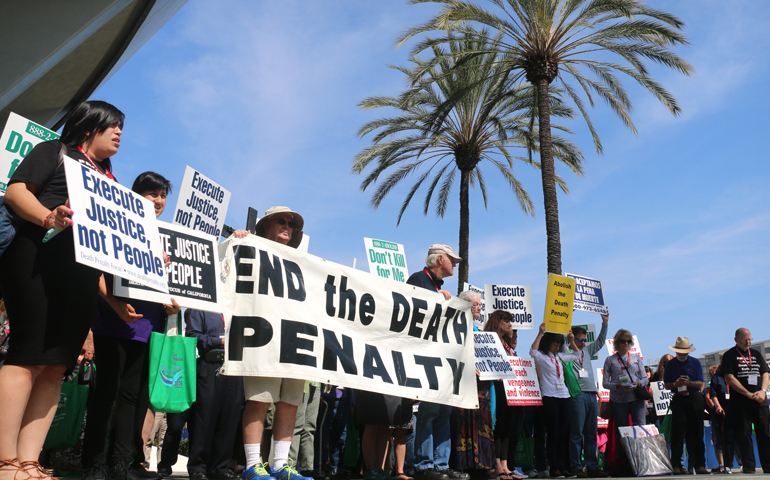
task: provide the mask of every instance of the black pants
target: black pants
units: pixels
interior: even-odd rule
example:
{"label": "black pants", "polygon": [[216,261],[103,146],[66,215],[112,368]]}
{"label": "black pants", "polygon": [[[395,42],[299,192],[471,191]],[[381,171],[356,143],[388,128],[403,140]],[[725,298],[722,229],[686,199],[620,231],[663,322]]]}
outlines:
{"label": "black pants", "polygon": [[216,474],[221,475],[227,473],[233,451],[233,447],[244,401],[244,394],[242,377],[218,375],[222,363],[208,363],[199,358],[197,365],[196,401],[189,421],[190,443],[190,454],[188,462],[188,471],[191,475],[195,473]]}
{"label": "black pants", "polygon": [[761,404],[735,392],[731,396],[730,400],[734,418],[735,437],[738,445],[744,470],[753,471],[756,467],[756,461],[753,450],[753,443],[751,437],[751,428],[753,423],[761,465],[764,472],[770,472],[770,439],[769,432],[770,412],[767,399]]}
{"label": "black pants", "polygon": [[105,444],[111,426],[111,439],[108,455],[110,464],[125,460],[138,464],[144,461],[144,447],[141,435],[142,428],[149,404],[148,383],[148,361],[149,351],[147,343],[127,339],[94,334],[94,346],[98,361],[98,377],[91,387],[82,457],[83,467],[88,468],[93,466],[95,456],[105,451]]}
{"label": "black pants", "polygon": [[689,466],[693,468],[705,467],[705,446],[703,438],[704,432],[703,420],[704,402],[702,394],[697,393],[686,395],[677,394],[672,398],[671,405],[672,424],[671,429],[671,459],[674,467],[680,467],[684,446],[682,442],[686,441],[689,458],[688,459]]}
{"label": "black pants", "polygon": [[178,460],[178,453],[183,429],[194,409],[194,405],[189,409],[180,413],[167,413],[167,427],[163,442],[163,447],[161,453],[161,459],[158,465],[159,470],[164,469],[171,470]]}
{"label": "black pants", "polygon": [[527,437],[533,437],[534,463],[534,467],[536,471],[541,472],[547,470],[548,466],[546,456],[546,433],[544,413],[544,407],[540,406],[528,406],[524,408],[524,418],[523,422],[524,434]]}
{"label": "black pants", "polygon": [[569,422],[571,398],[562,398],[543,396],[543,411],[546,428],[546,446],[548,463],[552,474],[557,471],[564,473],[568,473],[569,457],[568,451],[569,441]]}

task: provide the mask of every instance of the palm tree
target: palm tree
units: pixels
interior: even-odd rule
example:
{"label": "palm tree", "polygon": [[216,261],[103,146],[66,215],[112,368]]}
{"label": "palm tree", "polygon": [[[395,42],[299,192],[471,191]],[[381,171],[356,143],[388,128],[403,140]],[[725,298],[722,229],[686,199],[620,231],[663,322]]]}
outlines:
{"label": "palm tree", "polygon": [[[547,238],[548,272],[561,274],[561,251],[551,129],[550,99],[553,93],[552,83],[559,84],[580,111],[592,135],[597,154],[602,154],[602,145],[587,112],[585,104],[578,92],[582,90],[590,105],[594,107],[594,95],[604,101],[636,135],[636,130],[629,115],[632,105],[616,73],[630,77],[650,92],[676,116],[682,111],[675,98],[649,76],[645,60],[691,75],[693,68],[669,49],[674,46],[688,44],[681,32],[683,22],[671,14],[646,7],[640,0],[489,0],[499,10],[489,11],[467,0],[412,0],[412,3],[439,3],[443,7],[433,19],[408,31],[398,40],[399,46],[416,35],[431,31],[445,31],[449,35],[438,39],[426,38],[416,45],[412,54],[452,41],[455,31],[484,42],[492,33],[503,36],[497,53],[503,54],[509,79],[514,81],[527,80],[537,93],[540,154]],[[488,52],[466,50],[460,54],[467,58]],[[474,29],[474,23],[491,28],[490,32]],[[624,63],[608,61],[613,55],[620,56]],[[428,62],[422,66],[426,72],[432,65]],[[433,62],[445,61],[438,57]]]}
{"label": "palm tree", "polygon": [[[468,279],[469,219],[469,189],[478,184],[487,207],[487,186],[479,165],[483,159],[488,161],[503,177],[516,196],[519,206],[528,214],[533,214],[534,208],[530,197],[513,174],[513,164],[516,159],[540,167],[530,156],[515,156],[508,149],[515,145],[537,150],[537,132],[533,120],[537,110],[530,87],[514,87],[507,78],[504,65],[495,54],[477,55],[465,62],[470,68],[454,69],[454,59],[465,51],[481,51],[500,48],[500,38],[477,40],[466,38],[451,38],[446,52],[436,45],[432,53],[444,59],[425,69],[422,61],[412,56],[413,69],[394,67],[405,74],[414,83],[420,83],[414,72],[433,78],[432,82],[423,82],[421,86],[403,93],[398,97],[371,97],[358,105],[364,109],[388,107],[397,110],[397,116],[373,120],[358,130],[361,137],[375,132],[371,145],[356,156],[351,170],[360,175],[372,162],[375,166],[361,183],[362,192],[377,181],[386,169],[390,172],[373,193],[370,204],[376,209],[392,189],[410,174],[425,168],[409,191],[399,213],[397,225],[420,186],[427,183],[423,213],[427,215],[435,189],[439,188],[435,209],[438,217],[444,217],[457,170],[460,174],[460,214],[459,255],[463,258],[459,270],[458,291]],[[578,176],[582,174],[582,154],[573,144],[556,137],[552,143],[555,156],[566,163]],[[548,105],[555,116],[572,117],[574,113],[554,96]],[[566,193],[566,184],[556,176],[556,181]],[[439,107],[452,103],[448,111],[442,112]]]}

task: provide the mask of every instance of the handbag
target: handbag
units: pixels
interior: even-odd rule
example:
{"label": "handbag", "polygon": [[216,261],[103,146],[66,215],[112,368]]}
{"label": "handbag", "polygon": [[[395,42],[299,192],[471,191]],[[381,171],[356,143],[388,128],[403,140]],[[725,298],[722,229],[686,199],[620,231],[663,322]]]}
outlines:
{"label": "handbag", "polygon": [[80,369],[80,373],[74,376],[71,381],[66,381],[62,383],[58,407],[42,448],[63,448],[75,446],[79,440],[88,397],[89,387],[81,384],[84,369]]}
{"label": "handbag", "polygon": [[[633,390],[636,397],[638,399],[647,401],[652,400],[652,394],[646,389],[641,385]],[[633,383],[633,379],[631,378],[630,371],[627,364],[624,365],[622,358],[619,354],[618,358],[621,364],[625,366],[625,370],[626,374],[631,382]]]}
{"label": "handbag", "polygon": [[599,402],[598,412],[598,416],[609,421],[612,417],[612,412],[609,401],[605,402]]}
{"label": "handbag", "polygon": [[517,467],[532,467],[534,464],[534,437],[527,437],[521,436],[518,441],[517,448],[515,454],[515,460],[514,465]]}
{"label": "handbag", "polygon": [[575,397],[581,394],[582,390],[580,386],[577,378],[574,373],[574,361],[566,362],[560,359],[564,368],[565,383],[569,391],[571,397]]}
{"label": "handbag", "polygon": [[[0,257],[4,253],[15,237],[17,227],[21,225],[21,219],[16,217],[11,209],[3,202],[4,197],[0,197]],[[62,165],[64,156],[67,154],[67,146],[61,141],[58,160],[54,175]],[[50,184],[50,180],[39,193],[36,193],[36,197],[39,199]]]}
{"label": "handbag", "polygon": [[[167,316],[166,323],[167,327],[165,333],[153,332],[150,337],[149,348],[150,357],[149,366],[149,390],[150,404],[155,412],[181,413],[190,408],[196,399],[196,359],[195,355],[196,341],[195,337],[185,337],[181,335],[169,335],[169,327],[173,327],[172,319]],[[177,313],[177,332],[182,332],[182,325],[181,314]]]}
{"label": "handbag", "polygon": [[637,477],[644,476],[671,475],[674,471],[668,455],[668,450],[665,438],[661,435],[652,435],[642,426],[638,426],[648,435],[643,437],[638,437],[636,428],[632,429],[634,433],[634,437],[622,437],[621,442],[627,457]]}

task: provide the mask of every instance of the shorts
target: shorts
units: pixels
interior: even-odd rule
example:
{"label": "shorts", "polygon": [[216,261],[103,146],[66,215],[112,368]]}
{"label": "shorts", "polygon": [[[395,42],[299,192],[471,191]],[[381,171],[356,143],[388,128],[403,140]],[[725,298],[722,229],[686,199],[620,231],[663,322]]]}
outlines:
{"label": "shorts", "polygon": [[303,380],[281,378],[269,377],[257,377],[243,376],[245,397],[246,401],[256,401],[266,403],[273,403],[281,401],[296,406],[302,405],[305,381]]}

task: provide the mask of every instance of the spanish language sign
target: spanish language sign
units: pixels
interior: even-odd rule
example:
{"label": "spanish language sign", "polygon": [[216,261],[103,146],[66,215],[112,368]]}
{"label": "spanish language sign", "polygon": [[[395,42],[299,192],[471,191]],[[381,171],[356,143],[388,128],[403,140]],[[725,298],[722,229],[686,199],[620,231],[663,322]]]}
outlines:
{"label": "spanish language sign", "polygon": [[316,257],[254,235],[242,239],[230,238],[219,246],[222,265],[226,346],[224,373],[228,375],[273,377],[302,379],[466,408],[478,408],[470,304],[453,297],[449,301],[437,292],[390,280]]}
{"label": "spanish language sign", "polygon": [[600,402],[609,402],[610,395],[610,391],[603,387],[603,368],[596,368],[597,378],[597,386],[600,397]]}
{"label": "spanish language sign", "polygon": [[522,330],[534,328],[531,287],[527,286],[509,285],[495,285],[485,284],[485,293],[484,298],[486,309],[490,314],[496,310],[505,310],[513,315],[512,329]]}
{"label": "spanish language sign", "polygon": [[230,192],[189,166],[187,166],[180,189],[173,221],[172,223],[211,235],[218,239],[221,235],[230,199]]}
{"label": "spanish language sign", "polygon": [[0,191],[6,192],[8,182],[18,166],[35,145],[41,142],[60,138],[59,134],[48,129],[17,114],[11,112],[0,140],[2,147],[0,151]]}
{"label": "spanish language sign", "polygon": [[571,278],[575,280],[575,286],[574,309],[607,315],[608,310],[604,302],[602,284],[600,280],[580,276],[568,273],[564,273],[566,277]]}
{"label": "spanish language sign", "polygon": [[391,242],[368,238],[364,237],[365,247],[367,251],[367,257],[370,273],[386,278],[398,281],[404,283],[409,276],[403,245]]}
{"label": "spanish language sign", "polygon": [[479,380],[494,380],[506,378],[514,378],[515,376],[513,369],[508,362],[508,358],[498,334],[491,332],[474,332],[475,356],[475,366],[479,373]]}
{"label": "spanish language sign", "polygon": [[475,293],[479,295],[481,303],[481,311],[480,315],[478,319],[474,318],[474,325],[477,326],[479,330],[483,330],[484,326],[486,323],[487,317],[485,299],[485,291],[466,282],[464,284],[464,291],[470,291]]}
{"label": "spanish language sign", "polygon": [[114,294],[118,296],[170,304],[169,297],[173,297],[182,307],[218,313],[222,312],[221,282],[219,275],[219,259],[217,242],[211,236],[182,227],[163,222],[158,222],[158,228],[163,251],[169,255],[171,262],[167,275],[169,295],[163,294],[123,278],[114,283]]}
{"label": "spanish language sign", "polygon": [[546,331],[555,333],[568,334],[571,327],[573,311],[574,288],[575,280],[564,276],[553,274],[549,274],[545,306],[544,320],[546,327]]}
{"label": "spanish language sign", "polygon": [[150,201],[96,171],[73,159],[65,156],[64,163],[70,207],[74,213],[72,231],[77,262],[114,275],[132,280],[142,285],[167,293],[168,288],[154,208]]}
{"label": "spanish language sign", "polygon": [[513,357],[509,357],[509,363],[513,367],[515,378],[503,380],[505,387],[506,397],[508,405],[527,406],[542,405],[542,399],[536,369],[534,362],[531,358]]}
{"label": "spanish language sign", "polygon": [[[629,349],[629,353],[639,355],[642,360],[644,359],[637,336],[633,334],[632,338],[634,343]],[[610,356],[615,354],[614,343],[614,339],[611,338],[606,340],[606,345],[608,353]]]}
{"label": "spanish language sign", "polygon": [[669,409],[669,405],[675,393],[664,388],[664,382],[660,381],[661,382],[651,382],[651,388],[656,414],[661,417],[671,413]]}

